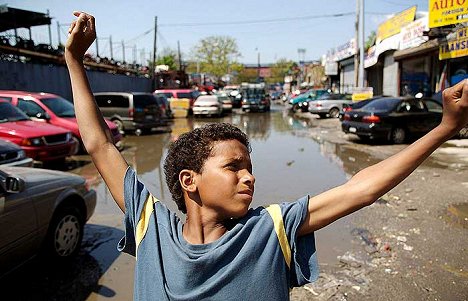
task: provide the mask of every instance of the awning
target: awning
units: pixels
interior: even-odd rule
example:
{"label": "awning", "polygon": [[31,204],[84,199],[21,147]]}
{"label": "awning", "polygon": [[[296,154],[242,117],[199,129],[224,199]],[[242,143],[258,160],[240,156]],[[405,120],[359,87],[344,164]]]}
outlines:
{"label": "awning", "polygon": [[394,59],[396,60],[400,60],[411,56],[420,55],[428,52],[437,51],[439,50],[439,43],[438,39],[433,39],[416,47],[396,51],[394,54]]}
{"label": "awning", "polygon": [[47,14],[30,11],[19,9],[7,7],[6,5],[0,5],[0,32],[2,32],[13,29],[18,28],[29,28],[34,26],[47,25],[51,24],[51,18]]}

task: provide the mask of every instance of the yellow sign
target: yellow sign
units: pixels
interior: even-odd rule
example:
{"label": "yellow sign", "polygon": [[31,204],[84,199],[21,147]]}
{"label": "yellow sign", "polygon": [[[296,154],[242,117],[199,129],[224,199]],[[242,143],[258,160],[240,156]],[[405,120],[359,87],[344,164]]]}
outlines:
{"label": "yellow sign", "polygon": [[468,0],[429,0],[429,28],[439,27],[442,26],[456,24],[464,22],[468,22]]}
{"label": "yellow sign", "polygon": [[416,6],[414,6],[400,13],[389,19],[383,23],[378,27],[377,36],[377,43],[387,38],[399,33],[402,27],[407,25],[413,21],[414,21],[416,12]]}
{"label": "yellow sign", "polygon": [[443,60],[452,58],[456,58],[466,56],[468,56],[468,27],[465,27],[457,31],[456,35],[456,39],[443,44],[439,46],[439,60]]}
{"label": "yellow sign", "polygon": [[354,90],[352,96],[352,100],[355,102],[368,99],[373,97],[373,88],[371,87],[366,87],[362,88],[354,88]]}

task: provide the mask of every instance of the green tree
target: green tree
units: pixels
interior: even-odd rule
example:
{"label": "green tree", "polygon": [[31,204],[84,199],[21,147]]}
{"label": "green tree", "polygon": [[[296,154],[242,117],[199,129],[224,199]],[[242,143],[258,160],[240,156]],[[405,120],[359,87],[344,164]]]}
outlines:
{"label": "green tree", "polygon": [[293,67],[297,65],[296,63],[292,61],[285,58],[280,58],[271,67],[271,77],[266,79],[267,84],[268,83],[274,83],[283,82],[284,80],[285,75],[287,75],[289,71],[291,71]]}
{"label": "green tree", "polygon": [[236,65],[236,59],[241,55],[238,49],[237,43],[234,38],[227,36],[209,36],[199,41],[197,45],[192,49],[192,53],[194,61],[198,62],[200,68],[200,72],[209,73],[219,78],[231,71],[231,67]]}
{"label": "green tree", "polygon": [[177,56],[177,52],[174,50],[170,48],[164,48],[161,53],[157,58],[156,61],[156,65],[167,65],[169,68],[169,70],[177,70],[178,64]]}
{"label": "green tree", "polygon": [[366,42],[365,43],[365,51],[367,51],[370,47],[374,45],[376,41],[376,33],[375,31],[371,31],[371,32],[367,38]]}

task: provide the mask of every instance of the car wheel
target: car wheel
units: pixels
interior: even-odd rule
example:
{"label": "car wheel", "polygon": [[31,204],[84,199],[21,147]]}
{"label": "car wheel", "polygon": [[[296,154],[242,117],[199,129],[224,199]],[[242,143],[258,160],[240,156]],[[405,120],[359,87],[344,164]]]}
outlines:
{"label": "car wheel", "polygon": [[117,128],[121,134],[124,134],[124,126],[122,121],[118,119],[112,120],[117,127]]}
{"label": "car wheel", "polygon": [[406,138],[406,131],[402,128],[396,127],[398,128],[394,128],[391,133],[391,139],[389,140],[395,144],[401,144],[405,142]]}
{"label": "car wheel", "polygon": [[83,232],[84,224],[83,219],[78,209],[70,206],[65,206],[58,209],[51,221],[45,247],[46,255],[56,260],[66,260],[75,256],[78,252],[80,248],[83,236]]}
{"label": "car wheel", "polygon": [[332,118],[338,118],[339,116],[339,110],[336,108],[332,108],[331,110],[330,108],[329,115]]}

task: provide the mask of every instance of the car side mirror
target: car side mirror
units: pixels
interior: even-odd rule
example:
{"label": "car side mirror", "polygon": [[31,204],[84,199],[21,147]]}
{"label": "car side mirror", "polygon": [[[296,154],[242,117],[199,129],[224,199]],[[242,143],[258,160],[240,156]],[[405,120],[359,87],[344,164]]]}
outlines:
{"label": "car side mirror", "polygon": [[39,119],[50,120],[50,115],[46,112],[40,112],[36,114],[35,117]]}
{"label": "car side mirror", "polygon": [[9,193],[18,193],[24,190],[25,183],[24,182],[22,179],[14,177],[6,177],[4,184],[5,188],[5,191]]}

